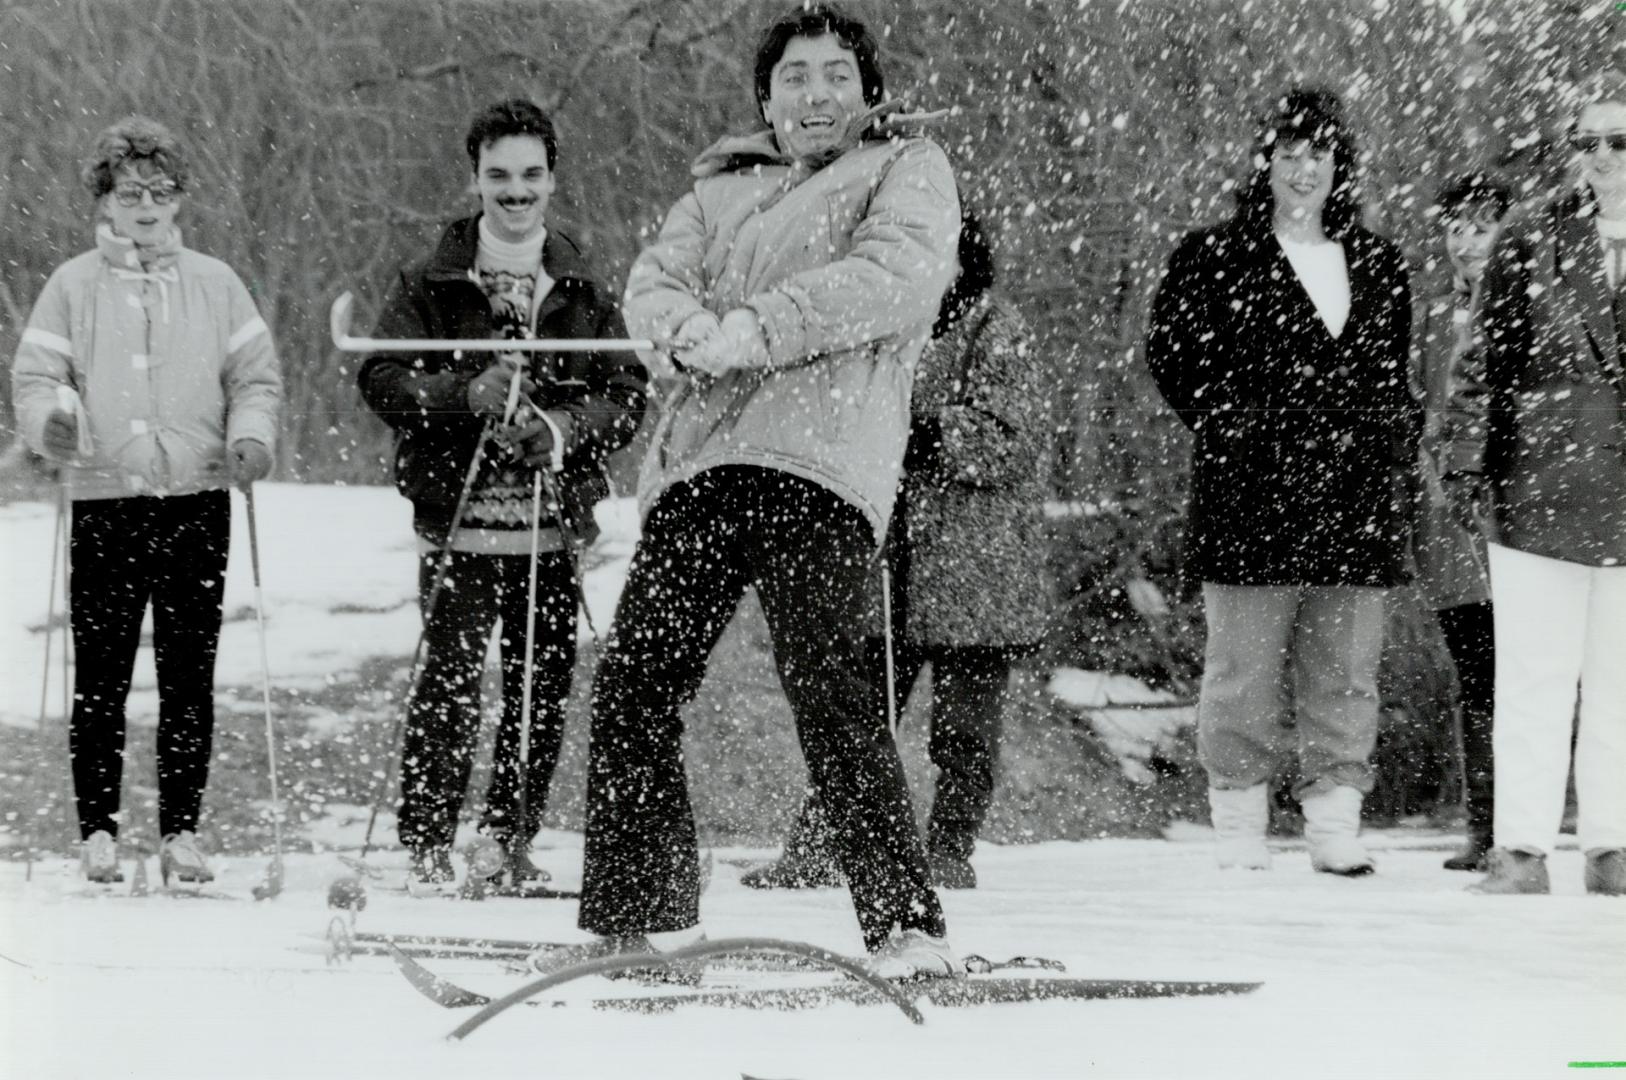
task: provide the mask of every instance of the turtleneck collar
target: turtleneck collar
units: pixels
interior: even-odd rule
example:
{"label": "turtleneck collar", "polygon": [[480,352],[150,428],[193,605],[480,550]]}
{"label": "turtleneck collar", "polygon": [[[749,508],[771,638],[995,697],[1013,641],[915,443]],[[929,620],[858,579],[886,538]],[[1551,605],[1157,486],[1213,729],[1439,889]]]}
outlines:
{"label": "turtleneck collar", "polygon": [[136,273],[147,273],[167,270],[172,268],[183,245],[180,229],[174,226],[157,246],[139,246],[129,239],[113,232],[110,224],[103,222],[97,226],[96,235],[97,246],[104,259],[115,268]]}
{"label": "turtleneck collar", "polygon": [[182,248],[180,230],[174,227],[159,245],[142,246],[114,232],[106,222],[98,226],[96,235],[98,249],[114,275],[127,281],[137,282],[141,285],[143,302],[148,307],[159,305],[164,323],[170,322],[171,312],[169,285],[179,282],[179,273],[175,265]]}
{"label": "turtleneck collar", "polygon": [[478,244],[500,259],[514,262],[539,263],[547,236],[546,228],[539,229],[534,236],[518,241],[510,241],[500,238],[491,227],[485,215],[481,215],[478,221]]}

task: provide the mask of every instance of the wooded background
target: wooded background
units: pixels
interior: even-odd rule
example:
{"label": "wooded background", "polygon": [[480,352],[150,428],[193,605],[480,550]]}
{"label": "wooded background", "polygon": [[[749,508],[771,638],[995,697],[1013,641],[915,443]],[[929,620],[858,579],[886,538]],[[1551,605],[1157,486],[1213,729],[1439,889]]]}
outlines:
{"label": "wooded background", "polygon": [[[903,0],[853,6],[881,35],[888,90],[916,104],[955,110],[938,134],[995,239],[1006,292],[1032,323],[1053,377],[1034,397],[1056,423],[1054,564],[1062,597],[1043,660],[1126,672],[1190,694],[1200,658],[1201,612],[1173,588],[1190,444],[1154,390],[1137,354],[1156,275],[1179,233],[1225,216],[1233,186],[1246,172],[1254,116],[1286,84],[1308,80],[1341,91],[1359,128],[1369,225],[1397,239],[1412,259],[1418,296],[1444,286],[1429,200],[1453,172],[1490,166],[1537,195],[1563,180],[1567,88],[1591,69],[1626,62],[1626,13],[1612,0],[1082,2]],[[549,220],[579,238],[606,280],[617,283],[686,183],[688,160],[719,134],[755,127],[749,70],[756,31],[785,5],[731,0],[124,0],[23,0],[0,11],[0,363],[8,365],[30,305],[51,268],[90,245],[94,207],[76,173],[96,131],[130,111],[155,116],[184,136],[197,161],[182,220],[189,245],[227,260],[247,281],[278,340],[288,382],[279,478],[328,482],[386,482],[389,440],[354,392],[354,359],[331,348],[326,315],[335,295],[353,289],[365,328],[396,268],[425,249],[446,222],[475,207],[461,136],[477,107],[505,96],[528,95],[554,114],[560,133],[559,183]],[[1397,595],[1385,680],[1384,780],[1373,805],[1393,816],[1451,800],[1451,674],[1430,618],[1405,592]],[[10,426],[9,379],[0,380],[0,425]],[[1190,774],[1185,750],[1170,770]]]}

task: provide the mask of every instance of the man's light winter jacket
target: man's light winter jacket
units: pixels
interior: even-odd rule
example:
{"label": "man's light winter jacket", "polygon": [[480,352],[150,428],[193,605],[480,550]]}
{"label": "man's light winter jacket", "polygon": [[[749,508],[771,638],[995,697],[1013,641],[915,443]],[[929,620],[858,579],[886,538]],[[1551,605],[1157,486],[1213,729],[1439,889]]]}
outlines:
{"label": "man's light winter jacket", "polygon": [[657,241],[640,255],[629,276],[624,310],[630,333],[665,340],[693,314],[749,308],[757,314],[769,348],[764,366],[666,382],[667,402],[643,469],[639,501],[646,515],[665,489],[722,464],[748,464],[785,471],[815,481],[861,509],[881,537],[891,511],[908,430],[911,375],[953,271],[959,225],[958,199],[950,166],[940,147],[925,138],[875,139],[861,143],[816,172],[792,163],[779,152],[770,132],[724,139],[702,154],[693,168],[698,182],[669,212]]}

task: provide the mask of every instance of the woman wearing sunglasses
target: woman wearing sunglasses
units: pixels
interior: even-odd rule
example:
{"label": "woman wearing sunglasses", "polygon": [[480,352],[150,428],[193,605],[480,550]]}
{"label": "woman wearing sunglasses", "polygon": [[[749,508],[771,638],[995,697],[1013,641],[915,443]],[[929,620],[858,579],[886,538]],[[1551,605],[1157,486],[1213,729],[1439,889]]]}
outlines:
{"label": "woman wearing sunglasses", "polygon": [[159,707],[156,755],[161,872],[187,882],[213,879],[195,836],[211,752],[214,674],[230,528],[229,484],[245,486],[269,474],[282,385],[271,337],[244,284],[226,264],[184,247],[175,221],[191,178],[185,152],[174,134],[150,119],[130,116],[101,133],[80,175],[99,214],[94,248],[56,268],[36,301],[13,365],[13,396],[20,430],[30,447],[61,466],[65,493],[72,502],[69,590],[76,663],[69,742],[86,877],[101,884],[122,880],[117,856],[127,699],[145,608],[151,602]]}
{"label": "woman wearing sunglasses", "polygon": [[[1496,531],[1489,549],[1496,645],[1494,718],[1495,840],[1486,877],[1470,888],[1485,894],[1548,893],[1547,857],[1558,839],[1573,751],[1585,888],[1594,894],[1621,895],[1626,889],[1626,648],[1626,71],[1599,73],[1582,85],[1571,140],[1579,183],[1561,198],[1509,218],[1485,271],[1480,347],[1454,400],[1451,471],[1458,506],[1481,500],[1492,508]],[[1574,731],[1579,686],[1579,731]]]}

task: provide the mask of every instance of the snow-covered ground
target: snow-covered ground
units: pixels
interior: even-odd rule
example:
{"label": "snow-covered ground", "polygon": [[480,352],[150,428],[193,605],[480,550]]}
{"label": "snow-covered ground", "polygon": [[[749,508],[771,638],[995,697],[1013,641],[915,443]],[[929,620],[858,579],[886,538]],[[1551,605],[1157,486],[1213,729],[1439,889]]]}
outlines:
{"label": "snow-covered ground", "polygon": [[[955,945],[993,957],[1038,953],[1064,960],[1074,976],[1263,981],[1249,997],[1043,1003],[932,1010],[918,1029],[890,1008],[835,1005],[799,1013],[711,1009],[647,1016],[592,1011],[581,1004],[510,1010],[459,1044],[443,1038],[464,1018],[420,998],[383,958],[361,957],[331,968],[320,953],[326,883],[343,870],[332,855],[295,856],[283,896],[261,904],[161,897],[87,899],[66,860],[41,866],[28,884],[19,864],[0,866],[1,1073],[9,1077],[431,1078],[470,1077],[782,1078],[1275,1077],[1554,1077],[1573,1074],[1567,1062],[1626,1059],[1626,924],[1621,901],[1580,895],[1580,854],[1557,853],[1554,897],[1491,899],[1462,893],[1465,876],[1439,869],[1443,837],[1380,837],[1380,874],[1360,881],[1312,874],[1302,851],[1282,849],[1271,873],[1217,872],[1196,830],[1172,841],[1103,841],[978,849],[979,890],[944,894]],[[766,894],[744,888],[725,856],[757,852],[722,852],[702,908],[709,935],[770,934],[856,951],[857,932],[843,890]],[[572,938],[575,902],[418,900],[374,889],[358,927],[377,931],[469,933],[532,939]],[[439,972],[489,994],[523,982],[490,962],[428,961]],[[548,834],[541,857],[563,883],[579,873],[579,837]],[[225,859],[221,887],[243,894],[265,869],[265,859]],[[600,983],[598,994],[629,993],[624,984]]]}
{"label": "snow-covered ground", "polygon": [[[1298,845],[1282,845],[1271,873],[1222,873],[1212,868],[1204,829],[1190,825],[1164,839],[978,847],[978,890],[943,894],[956,947],[994,957],[1036,953],[1063,960],[1075,977],[1262,981],[1248,997],[931,1008],[919,1029],[888,1008],[836,1005],[800,1013],[706,1009],[653,1017],[593,1011],[581,1004],[511,1010],[461,1044],[443,1038],[462,1018],[419,997],[381,957],[329,967],[321,951],[327,885],[344,871],[334,853],[292,856],[285,893],[270,902],[85,895],[72,862],[0,863],[0,1077],[422,1078],[427,1077],[852,1078],[1574,1076],[1569,1062],[1626,1060],[1626,902],[1582,895],[1580,853],[1565,849],[1553,856],[1554,897],[1491,899],[1462,892],[1470,877],[1439,868],[1455,837],[1409,829],[1375,836],[1381,872],[1361,881],[1312,874]],[[415,634],[414,555],[405,503],[389,489],[263,485],[258,489],[272,673],[281,686],[348,678],[368,656],[409,654]],[[1,508],[0,723],[33,724],[38,715],[53,507],[19,503]],[[858,935],[844,891],[764,894],[741,887],[732,858],[769,852],[722,849],[702,908],[710,936],[777,935],[855,953]],[[377,931],[462,933],[545,940],[573,939],[574,902],[417,900],[375,887],[358,927]],[[220,682],[252,685],[259,671],[241,499],[228,587]],[[604,563],[589,577],[595,618],[606,623],[637,526],[625,503],[605,507]],[[1053,689],[1075,700],[1135,701],[1135,689],[1089,673],[1062,673]],[[521,981],[493,964],[441,960],[430,965],[476,990],[501,991]],[[580,836],[549,832],[540,855],[561,885],[579,876]],[[264,856],[218,859],[221,891],[245,896],[267,866]],[[340,849],[359,844],[359,825],[333,814],[306,838]],[[131,714],[140,722],[155,712],[149,656],[142,657]],[[1125,715],[1121,754],[1156,737]],[[374,859],[399,871],[403,855],[387,851]],[[585,992],[624,994],[625,984],[601,984]]]}

